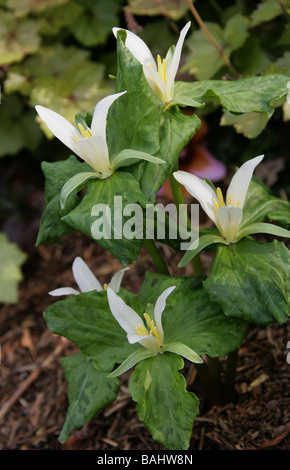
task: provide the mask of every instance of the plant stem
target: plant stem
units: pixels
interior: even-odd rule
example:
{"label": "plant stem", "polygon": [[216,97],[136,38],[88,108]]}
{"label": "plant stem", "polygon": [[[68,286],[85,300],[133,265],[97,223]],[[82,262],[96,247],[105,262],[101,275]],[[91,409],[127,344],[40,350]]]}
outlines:
{"label": "plant stem", "polygon": [[208,357],[208,365],[212,380],[212,385],[215,393],[216,401],[219,405],[221,403],[222,393],[221,372],[221,365],[219,359],[219,357]]}
{"label": "plant stem", "polygon": [[281,0],[277,0],[282,10],[284,15],[286,18],[289,23],[290,21],[290,17],[286,10],[284,5],[282,4]]}
{"label": "plant stem", "polygon": [[215,406],[219,405],[219,397],[217,393],[216,394],[216,390],[213,378],[210,372],[208,365],[204,363],[200,364],[195,364],[197,372],[198,375],[205,395],[208,406],[211,408]]}
{"label": "plant stem", "polygon": [[225,375],[224,390],[224,397],[226,402],[232,401],[232,400],[234,396],[235,386],[236,372],[238,357],[238,350],[236,350],[230,353],[229,352],[227,359],[227,363]]}
{"label": "plant stem", "polygon": [[154,243],[154,241],[150,239],[146,239],[145,242],[145,246],[153,261],[159,273],[163,274],[170,275],[169,271],[165,262],[160,252]]}
{"label": "plant stem", "polygon": [[[185,204],[184,203],[184,199],[181,186],[179,182],[175,179],[172,173],[171,173],[169,177],[169,178],[171,189],[172,194],[174,202],[177,208],[177,217],[179,217],[179,205]],[[204,273],[202,264],[199,255],[196,255],[191,261],[191,262],[195,276],[202,276]],[[190,230],[191,227],[191,223],[188,214],[187,215],[187,225]]]}
{"label": "plant stem", "polygon": [[235,68],[233,66],[229,60],[224,54],[222,50],[216,42],[215,40],[209,31],[196,9],[192,3],[192,0],[187,0],[187,2],[191,11],[194,16],[200,27],[204,32],[223,60],[232,73],[236,78],[239,78],[239,74]]}

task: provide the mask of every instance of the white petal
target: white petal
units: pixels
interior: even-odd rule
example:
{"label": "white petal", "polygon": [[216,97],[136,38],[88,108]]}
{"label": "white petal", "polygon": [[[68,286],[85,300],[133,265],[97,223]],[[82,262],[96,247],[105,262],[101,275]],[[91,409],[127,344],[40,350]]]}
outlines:
{"label": "white petal", "polygon": [[154,336],[150,335],[142,337],[141,336],[141,340],[139,340],[139,343],[146,348],[156,353],[160,352],[160,348],[159,344],[157,340]]}
{"label": "white petal", "polygon": [[41,118],[45,123],[51,132],[65,145],[69,148],[75,153],[83,159],[83,156],[80,149],[78,149],[73,139],[76,138],[76,130],[74,126],[68,121],[63,117],[57,113],[49,109],[39,105],[36,105],[35,108],[37,112]]}
{"label": "white petal", "polygon": [[107,176],[111,173],[110,168],[110,164],[107,145],[105,141],[99,136],[93,135],[93,136],[85,138],[78,139],[76,143],[83,155],[83,159],[96,171],[102,173],[102,175]]}
{"label": "white petal", "polygon": [[181,56],[182,49],[185,38],[186,35],[191,25],[191,22],[189,21],[180,32],[180,35],[176,45],[174,53],[168,70],[166,76],[166,83],[168,91],[168,93],[173,93],[173,88],[175,79],[179,65]]}
{"label": "white petal", "polygon": [[131,268],[127,267],[114,274],[114,275],[108,285],[115,293],[118,293],[120,289],[120,287],[125,271],[129,270]]}
{"label": "white petal", "polygon": [[107,295],[110,308],[113,315],[120,325],[127,333],[129,335],[136,335],[136,329],[138,325],[143,324],[141,317],[129,306],[124,302],[122,298],[117,295],[109,286],[107,289]]}
{"label": "white petal", "polygon": [[124,90],[123,92],[110,95],[102,99],[95,107],[92,119],[91,128],[92,133],[102,138],[106,143],[106,125],[107,115],[110,107],[116,99],[118,99],[122,95],[126,93]]}
{"label": "white petal", "polygon": [[143,71],[146,79],[148,83],[154,92],[162,101],[166,101],[167,100],[166,89],[166,85],[164,81],[162,80],[157,71],[153,68],[147,65],[143,65]]}
{"label": "white petal", "polygon": [[173,172],[175,179],[180,182],[193,197],[198,200],[200,204],[206,213],[216,225],[217,220],[216,215],[214,210],[214,206],[213,199],[216,198],[216,194],[210,186],[206,182],[194,175],[190,173],[182,171]]}
{"label": "white petal", "polygon": [[[156,64],[150,50],[144,41],[132,32],[128,30],[124,29],[126,31],[127,35],[125,43],[126,47],[129,49],[134,56],[141,64],[145,64],[151,62],[153,67],[156,69]],[[117,32],[123,28],[114,27],[113,30],[115,37],[117,37]]]}
{"label": "white petal", "polygon": [[68,287],[62,287],[49,292],[49,295],[54,296],[72,295],[77,295],[81,293],[77,291],[78,290]]}
{"label": "white petal", "polygon": [[140,335],[136,333],[136,330],[135,333],[128,333],[127,336],[128,341],[130,344],[134,344],[138,342],[141,342],[142,339],[148,338],[148,335]]}
{"label": "white petal", "polygon": [[134,344],[138,342],[144,347],[156,353],[160,352],[160,348],[159,344],[157,340],[154,336],[150,335],[139,335],[135,333],[136,334],[129,334],[127,335],[128,341],[130,344]]}
{"label": "white petal", "polygon": [[75,280],[79,287],[82,292],[88,292],[96,290],[99,291],[103,290],[101,285],[97,279],[82,258],[76,257],[73,263],[72,268],[73,273]]}
{"label": "white petal", "polygon": [[166,64],[166,68],[168,71],[171,64],[174,54],[175,49],[175,45],[172,45],[168,50],[165,58]]}
{"label": "white petal", "polygon": [[225,235],[227,241],[232,242],[235,240],[237,233],[239,227],[242,219],[243,211],[241,208],[233,207],[221,207],[217,212],[218,219],[220,224],[221,230],[222,235]]}
{"label": "white petal", "polygon": [[234,205],[232,206],[237,207],[243,208],[244,203],[250,182],[254,171],[256,167],[263,159],[264,155],[260,155],[246,162],[238,169],[234,175],[228,188],[226,197],[227,205]]}
{"label": "white petal", "polygon": [[157,329],[161,335],[162,343],[164,338],[164,337],[161,319],[162,318],[162,314],[165,308],[166,304],[166,300],[167,298],[175,288],[177,286],[174,286],[167,288],[158,298],[155,305],[154,312],[154,317]]}

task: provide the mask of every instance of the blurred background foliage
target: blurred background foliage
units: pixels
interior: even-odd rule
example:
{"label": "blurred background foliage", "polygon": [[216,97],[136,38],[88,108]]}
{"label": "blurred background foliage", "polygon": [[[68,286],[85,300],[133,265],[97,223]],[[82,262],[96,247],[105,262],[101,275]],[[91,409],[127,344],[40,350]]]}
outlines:
{"label": "blurred background foliage", "polygon": [[[40,104],[54,110],[73,122],[76,113],[91,110],[100,99],[115,91],[114,75],[116,71],[116,40],[112,33],[113,26],[124,27],[139,35],[148,45],[154,55],[165,55],[170,45],[176,43],[180,29],[189,19],[193,23],[184,45],[178,79],[185,80],[229,79],[250,77],[263,74],[276,73],[290,75],[290,0],[195,0],[194,5],[210,33],[236,71],[234,76],[196,21],[186,0],[0,0],[0,76],[1,94],[0,117],[0,231],[4,232],[26,252],[33,249],[43,202],[43,178],[40,168],[41,160],[52,161],[67,158],[69,154],[67,148],[57,142],[36,116],[34,105]],[[271,187],[279,194],[289,195],[288,168],[290,105],[286,103],[275,103],[276,109],[270,121],[262,114],[253,113],[237,116],[221,109],[216,101],[209,101],[204,108],[196,110],[206,126],[205,139],[207,148],[216,159],[226,165],[239,165],[247,159],[262,153],[267,155]]]}

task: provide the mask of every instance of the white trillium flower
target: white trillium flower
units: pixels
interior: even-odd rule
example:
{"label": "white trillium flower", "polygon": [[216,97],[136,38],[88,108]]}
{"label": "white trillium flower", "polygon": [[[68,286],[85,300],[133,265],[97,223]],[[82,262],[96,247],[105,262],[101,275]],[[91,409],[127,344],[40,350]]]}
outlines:
{"label": "white trillium flower", "polygon": [[262,222],[245,222],[243,225],[243,209],[250,182],[254,171],[256,167],[262,160],[264,156],[260,155],[244,163],[235,173],[227,190],[225,201],[220,188],[214,189],[207,182],[192,174],[182,171],[174,172],[174,176],[177,181],[182,184],[185,188],[194,198],[198,200],[203,209],[216,226],[221,235],[210,232],[202,235],[199,239],[197,247],[195,242],[190,246],[180,262],[178,266],[182,267],[186,264],[203,249],[208,246],[217,243],[229,244],[237,242],[246,236],[258,233],[264,233],[289,238],[290,234],[289,230],[273,224]]}
{"label": "white trillium flower", "polygon": [[173,286],[166,289],[158,298],[155,304],[154,311],[154,317],[152,320],[147,313],[144,312],[145,324],[140,316],[128,305],[108,286],[107,293],[110,310],[117,321],[127,334],[127,339],[130,344],[140,343],[146,350],[140,349],[131,354],[118,368],[108,376],[114,377],[124,372],[141,360],[148,358],[167,351],[173,352],[182,355],[193,362],[199,363],[203,361],[192,349],[181,343],[164,343],[164,333],[162,325],[162,315],[166,305],[166,299],[177,286]]}
{"label": "white trillium flower", "polygon": [[207,182],[192,174],[182,171],[178,171],[174,173],[175,179],[184,186],[187,191],[198,201],[208,216],[215,224],[221,234],[228,243],[232,243],[236,241],[236,237],[243,217],[243,207],[250,182],[255,168],[262,160],[265,155],[260,155],[244,163],[237,171],[234,175],[228,188],[225,202],[220,187],[215,192]]}
{"label": "white trillium flower", "polygon": [[121,166],[127,166],[136,162],[142,159],[154,163],[165,163],[165,161],[141,151],[130,149],[122,149],[110,163],[109,153],[106,136],[107,116],[110,107],[116,99],[125,94],[126,90],[122,92],[110,95],[101,100],[95,107],[90,128],[86,125],[85,121],[78,122],[77,128],[59,114],[49,109],[39,105],[35,106],[37,112],[50,130],[58,139],[89,165],[93,168],[94,172],[82,172],[75,175],[66,182],[62,189],[60,201],[63,208],[70,193],[77,188],[90,179],[95,178],[105,179],[109,177]]}
{"label": "white trillium flower", "polygon": [[76,282],[80,290],[80,291],[70,287],[62,287],[49,292],[50,296],[77,295],[81,293],[90,292],[95,290],[99,292],[108,288],[112,289],[115,292],[119,292],[121,283],[124,275],[125,271],[129,270],[129,267],[124,268],[117,272],[112,278],[109,284],[102,286],[98,280],[94,275],[90,269],[81,257],[76,257],[73,263],[72,267],[72,271]]}
{"label": "white trillium flower", "polygon": [[49,109],[39,105],[35,106],[36,111],[53,134],[65,145],[83,160],[87,163],[98,173],[100,177],[105,178],[112,174],[106,137],[106,120],[109,109],[113,102],[126,92],[122,92],[108,96],[100,101],[95,107],[90,128],[80,124],[76,127],[59,114]]}
{"label": "white trillium flower", "polygon": [[[181,57],[181,53],[185,37],[190,27],[191,23],[189,21],[181,31],[176,46],[171,47],[168,51],[165,59],[161,59],[160,55],[157,56],[157,64],[155,61],[151,52],[145,42],[131,31],[125,29],[127,35],[125,45],[139,62],[143,65],[144,74],[148,83],[158,97],[166,103],[170,102],[172,100],[174,91],[174,84]],[[117,31],[124,29],[115,27],[112,31],[117,38]]]}
{"label": "white trillium flower", "polygon": [[155,353],[159,353],[162,348],[164,341],[164,334],[161,321],[162,314],[165,308],[166,303],[166,299],[175,288],[175,285],[165,290],[159,297],[156,302],[154,310],[154,320],[152,320],[147,313],[143,313],[147,324],[147,328],[139,315],[108,287],[107,292],[110,309],[113,315],[120,325],[126,332],[129,343],[132,344],[138,342]]}

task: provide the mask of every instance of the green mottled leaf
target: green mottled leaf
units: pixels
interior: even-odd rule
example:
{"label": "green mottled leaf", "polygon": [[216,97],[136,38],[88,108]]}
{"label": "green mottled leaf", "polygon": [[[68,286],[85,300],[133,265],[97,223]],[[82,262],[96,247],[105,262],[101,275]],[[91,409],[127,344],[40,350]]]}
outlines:
{"label": "green mottled leaf", "polygon": [[31,19],[26,18],[22,19],[17,19],[12,13],[1,10],[0,23],[0,66],[9,64],[20,61],[27,55],[36,52],[40,44],[40,37],[38,33],[39,26],[37,22]]}
{"label": "green mottled leaf", "polygon": [[[71,226],[71,228],[80,231],[96,241],[105,249],[118,259],[125,265],[135,262],[143,245],[145,234],[143,230],[143,211],[142,207],[146,206],[147,201],[140,188],[139,184],[131,174],[121,171],[117,171],[110,178],[101,180],[99,179],[92,180],[87,183],[87,191],[80,203],[63,217],[62,221]],[[134,205],[127,215],[123,212],[130,209],[129,203]],[[136,220],[136,224],[132,224],[132,229],[130,229],[130,219],[133,223],[134,216]]]}
{"label": "green mottled leaf", "polygon": [[15,94],[11,96],[4,95],[1,100],[0,113],[1,126],[0,129],[0,139],[1,143],[0,150],[0,157],[8,155],[15,155],[23,149],[35,150],[40,142],[42,135],[38,125],[35,121],[35,111],[25,107],[18,96]]}
{"label": "green mottled leaf", "polygon": [[239,13],[238,13],[230,18],[225,25],[223,36],[226,44],[230,45],[232,50],[233,51],[239,48],[243,45],[249,34],[248,30],[249,20],[248,18]]}
{"label": "green mottled leaf", "polygon": [[252,139],[258,136],[265,128],[269,120],[268,116],[264,114],[255,112],[247,113],[240,115],[236,115],[224,110],[220,123],[221,126],[232,126],[236,129],[237,133],[243,134],[246,138]]}
{"label": "green mottled leaf", "polygon": [[[202,29],[198,29],[193,32],[186,42],[189,52],[186,57],[185,64],[182,69],[191,73],[199,80],[206,80],[213,77],[225,67],[225,63],[219,52],[209,39]],[[228,19],[223,29],[219,24],[208,21],[205,25],[216,44],[222,51],[225,57],[229,59],[233,52],[243,46],[249,34],[248,29],[249,20],[241,14],[237,13]]]}
{"label": "green mottled leaf", "polygon": [[[240,73],[243,77],[258,75],[264,72],[267,67],[270,66],[271,62],[270,58],[268,56],[267,51],[265,51],[261,44],[261,38],[251,35],[246,41],[243,46],[234,52],[234,62],[236,67]],[[276,71],[273,70],[271,73],[280,73],[278,70]]]}
{"label": "green mottled leaf", "polygon": [[248,191],[243,210],[243,216],[241,228],[249,224],[266,221],[276,222],[287,228],[290,224],[290,205],[289,201],[274,196],[269,188],[264,183],[254,176],[251,181]]}
{"label": "green mottled leaf", "polygon": [[265,325],[277,322],[282,324],[289,316],[289,266],[290,258],[289,251],[282,242],[274,241],[270,243],[261,243],[250,238],[244,238],[240,242],[227,246],[220,246],[217,251],[208,277],[204,282],[204,287],[212,301],[219,304],[227,317],[241,318],[252,323]]}
{"label": "green mottled leaf", "polygon": [[[283,14],[283,11],[278,1],[276,0],[265,0],[259,3],[254,11],[250,14],[250,27],[254,27],[264,22],[272,20],[274,18]],[[285,8],[289,8],[290,4],[289,0],[280,0],[282,4]]]}
{"label": "green mottled leaf", "polygon": [[262,113],[269,117],[273,114],[274,108],[271,101],[286,99],[287,94],[287,90],[286,86],[289,80],[289,76],[276,74],[267,74],[267,75],[232,81],[220,80],[209,80],[197,82],[177,82],[176,85],[177,90],[200,102],[205,100],[214,98],[219,100],[221,106],[232,113],[244,113],[255,112]]}
{"label": "green mottled leaf", "polygon": [[185,288],[189,290],[196,290],[202,287],[202,283],[203,277],[190,277],[168,276],[161,274],[154,273],[150,271],[145,271],[145,279],[143,283],[140,288],[138,296],[140,300],[144,305],[149,304],[154,304],[159,295],[167,288],[170,287],[175,286],[174,295],[175,295],[181,290]]}
{"label": "green mottled leaf", "polygon": [[[186,41],[186,45],[189,50],[189,54],[187,55],[185,64],[181,69],[181,71],[187,71],[193,75],[199,80],[206,80],[212,77],[224,66],[224,62],[219,53],[209,40],[203,31],[200,29],[193,32]],[[225,47],[222,28],[217,23],[205,22],[205,24],[216,44],[223,49],[223,52],[226,57],[230,57],[231,51],[229,46]]]}
{"label": "green mottled leaf", "polygon": [[119,389],[119,379],[107,379],[107,374],[97,369],[90,360],[81,354],[75,354],[61,359],[62,364],[68,384],[68,394],[69,406],[63,428],[59,437],[60,442],[63,443],[67,440],[72,430],[76,429],[92,419],[95,414],[108,404],[116,399]]}
{"label": "green mottled leaf", "polygon": [[62,221],[62,217],[68,212],[72,210],[79,202],[77,195],[73,192],[68,198],[65,208],[62,211],[60,203],[60,196],[63,185],[71,178],[75,175],[83,172],[87,172],[92,168],[85,163],[81,163],[75,156],[70,156],[67,160],[56,162],[42,162],[41,166],[45,177],[45,198],[46,206],[41,217],[39,231],[36,244],[38,246],[44,243],[51,242],[58,243],[61,237],[71,232],[72,228],[66,223]]}
{"label": "green mottled leaf", "polygon": [[139,363],[136,367],[130,379],[129,390],[132,396],[133,400],[137,402],[137,411],[139,419],[148,429],[152,435],[153,439],[160,443],[166,448],[172,450],[186,450],[189,446],[194,420],[199,411],[199,402],[196,396],[192,393],[186,390],[186,383],[184,378],[178,371],[183,368],[183,360],[175,354],[167,353],[144,360]]}
{"label": "green mottled leaf", "polygon": [[156,2],[155,0],[148,0],[145,2],[142,0],[130,0],[127,8],[133,15],[152,16],[160,15],[164,15],[174,20],[178,20],[183,17],[188,9],[187,3],[182,0],[168,0],[160,2]]}
{"label": "green mottled leaf", "polygon": [[14,15],[22,17],[32,13],[33,14],[40,13],[38,12],[44,11],[58,5],[68,3],[68,0],[40,0],[42,1],[34,0],[7,0],[6,4],[8,8],[14,10]]}
{"label": "green mottled leaf", "polygon": [[[27,58],[24,63],[14,65],[9,69],[5,85],[6,93],[18,92],[28,97],[31,106],[39,104],[55,111],[74,124],[76,114],[93,109],[98,101],[114,91],[114,83],[104,79],[104,65],[91,61],[89,52],[73,46],[67,47],[59,43],[53,46],[40,48],[37,53]],[[46,135],[51,138],[52,134],[43,122],[39,120],[42,128]]]}
{"label": "green mottled leaf", "polygon": [[41,20],[40,25],[40,32],[44,35],[48,35],[50,36],[65,32],[65,28],[69,29],[71,26],[83,12],[83,8],[78,4],[73,1],[64,0],[59,5],[59,1],[53,3],[55,4],[49,8],[46,8],[40,16]]}
{"label": "green mottled leaf", "polygon": [[105,43],[108,35],[112,33],[112,28],[118,24],[119,3],[114,0],[106,0],[106,2],[97,2],[94,0],[76,0],[77,3],[82,6],[83,10],[81,14],[71,25],[71,32],[79,42],[81,44],[87,47],[97,46]]}
{"label": "green mottled leaf", "polygon": [[9,241],[5,233],[0,233],[0,302],[16,303],[18,298],[18,286],[23,277],[21,266],[26,259],[26,254],[20,250],[20,249],[16,244]]}

